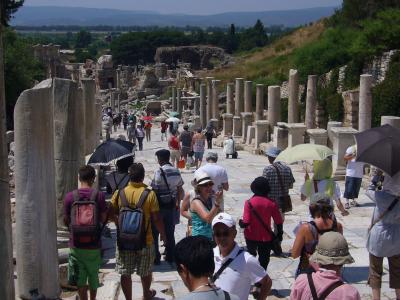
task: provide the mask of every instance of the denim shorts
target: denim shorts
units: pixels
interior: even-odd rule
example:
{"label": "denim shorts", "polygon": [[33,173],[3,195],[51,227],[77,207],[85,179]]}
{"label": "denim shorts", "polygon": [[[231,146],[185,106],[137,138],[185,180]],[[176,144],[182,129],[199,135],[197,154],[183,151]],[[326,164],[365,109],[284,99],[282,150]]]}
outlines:
{"label": "denim shorts", "polygon": [[346,176],[345,183],[345,185],[344,198],[349,199],[354,199],[358,198],[359,193],[362,181],[362,178],[352,177]]}
{"label": "denim shorts", "polygon": [[205,152],[194,152],[194,158],[197,160],[202,161],[204,153]]}

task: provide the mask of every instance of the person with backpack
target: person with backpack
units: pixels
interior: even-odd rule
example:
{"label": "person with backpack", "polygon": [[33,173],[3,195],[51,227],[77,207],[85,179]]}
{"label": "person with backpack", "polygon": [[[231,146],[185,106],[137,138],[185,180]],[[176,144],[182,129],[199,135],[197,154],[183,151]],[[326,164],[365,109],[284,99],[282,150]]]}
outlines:
{"label": "person with backpack", "polygon": [[332,231],[343,233],[343,227],[341,223],[337,222],[333,212],[333,206],[331,205],[331,201],[329,197],[323,198],[312,198],[310,201],[309,211],[313,220],[302,224],[295,229],[296,237],[291,252],[292,258],[300,257],[299,264],[296,273],[296,278],[299,274],[308,273],[315,271],[315,267],[310,263],[309,258],[314,252],[319,239],[324,233]]}
{"label": "person with backpack", "polygon": [[134,160],[132,156],[131,156],[118,160],[116,163],[116,168],[117,170],[112,172],[106,176],[107,186],[106,185],[107,190],[107,194],[114,194],[115,191],[118,190],[122,189],[128,185],[129,181],[129,176],[128,171],[130,166],[133,164]]}
{"label": "person with backpack", "polygon": [[332,300],[342,299],[351,300],[360,300],[361,298],[357,289],[349,284],[344,283],[341,277],[342,266],[346,264],[354,263],[354,258],[350,255],[347,241],[339,232],[327,232],[321,236],[316,247],[314,254],[310,257],[310,261],[317,266],[317,270],[313,273],[303,274],[298,277],[292,287],[290,297],[291,300],[323,300],[321,299]]}
{"label": "person with backpack", "polygon": [[132,284],[131,275],[135,272],[141,279],[143,290],[143,299],[148,300],[154,297],[156,292],[150,288],[152,280],[152,270],[155,254],[154,243],[151,224],[153,223],[160,234],[162,241],[167,244],[162,219],[159,214],[159,207],[156,195],[143,181],[145,177],[145,171],[142,163],[133,163],[129,169],[130,183],[124,188],[115,192],[112,198],[112,207],[114,216],[114,220],[117,225],[116,269],[121,276],[121,286],[126,300],[132,300]]}
{"label": "person with backpack", "polygon": [[[175,238],[174,236],[175,230],[175,225],[179,219],[180,211],[179,212],[180,204],[180,200],[183,198],[184,192],[182,187],[184,183],[179,170],[174,167],[170,164],[170,150],[162,149],[155,152],[160,168],[155,170],[153,179],[151,185],[157,196],[158,203],[160,208],[160,214],[163,220],[168,243],[166,246],[166,251],[165,260],[171,264],[174,260]],[[159,232],[154,227],[153,238],[154,238],[156,255],[155,264],[159,264],[161,259],[161,255],[159,250],[158,243]]]}
{"label": "person with backpack", "polygon": [[84,300],[88,299],[87,293],[89,288],[91,300],[95,300],[99,283],[98,275],[101,262],[101,231],[102,225],[107,221],[107,207],[104,194],[92,188],[96,175],[94,168],[88,165],[79,168],[79,176],[80,188],[66,194],[64,201],[64,223],[69,228],[70,234],[69,244],[70,250],[68,261],[68,276],[69,284],[78,286],[78,290],[79,298]]}

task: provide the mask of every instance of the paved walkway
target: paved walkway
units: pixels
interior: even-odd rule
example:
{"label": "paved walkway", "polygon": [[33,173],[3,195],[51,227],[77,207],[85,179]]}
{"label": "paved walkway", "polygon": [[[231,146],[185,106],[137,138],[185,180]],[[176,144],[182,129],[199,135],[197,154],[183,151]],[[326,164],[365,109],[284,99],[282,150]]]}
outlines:
{"label": "paved walkway", "polygon": [[[355,259],[355,263],[344,268],[343,273],[345,279],[359,290],[362,299],[371,299],[370,290],[366,283],[368,272],[368,253],[365,248],[367,231],[374,204],[364,195],[359,198],[361,207],[351,208],[349,216],[343,217],[338,213],[338,220],[344,224],[344,234],[349,243],[351,253]],[[228,172],[230,189],[225,195],[225,211],[233,215],[235,219],[241,218],[244,202],[251,194],[249,187],[252,180],[256,177],[262,175],[262,171],[267,163],[267,158],[240,151],[238,160],[225,159],[221,147],[212,150],[217,152],[220,158],[219,163],[226,168]],[[268,299],[288,299],[291,286],[294,281],[294,273],[298,263],[298,259],[272,257],[267,270],[273,281],[273,295]],[[293,230],[300,221],[306,221],[308,217],[307,203],[300,201],[299,189],[304,180],[304,173],[301,166],[295,165],[292,167],[296,182],[291,193],[293,201],[294,211],[287,213],[284,228],[283,250],[288,252],[294,241]],[[101,270],[103,285],[98,291],[98,300],[106,300],[125,299],[119,285],[119,277],[114,271],[115,261],[114,257],[115,237],[115,227],[111,226],[113,234],[113,239],[104,239],[104,245],[106,249],[104,265]],[[176,271],[163,261],[160,266],[154,268],[154,282],[151,287],[157,290],[157,299],[170,299],[187,293]],[[154,153],[158,149],[166,147],[166,142],[161,142],[159,129],[153,127],[152,142],[144,142],[144,151],[136,152],[136,161],[144,164],[146,171],[145,183],[149,183],[153,176],[153,172],[158,166]],[[388,289],[388,280],[387,263],[385,260],[385,273],[383,287],[383,299],[395,299],[394,292]],[[133,275],[133,289],[134,299],[142,299],[142,290],[139,277]],[[185,236],[186,226],[186,220],[181,217],[181,224],[176,226],[176,240],[178,241]],[[184,189],[189,190],[194,170],[182,170],[182,176],[185,182]],[[239,244],[244,245],[243,232],[239,230],[237,240]],[[116,134],[124,134],[121,128]],[[343,191],[343,182],[340,182],[341,190]]]}

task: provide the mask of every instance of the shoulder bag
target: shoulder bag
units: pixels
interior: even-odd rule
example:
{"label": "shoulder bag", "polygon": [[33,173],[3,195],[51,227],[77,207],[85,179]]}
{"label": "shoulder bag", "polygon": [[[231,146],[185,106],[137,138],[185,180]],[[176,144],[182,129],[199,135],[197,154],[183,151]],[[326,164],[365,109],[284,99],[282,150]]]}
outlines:
{"label": "shoulder bag", "polygon": [[368,229],[368,233],[370,232],[374,225],[375,225],[383,219],[385,215],[393,209],[399,201],[399,198],[395,198],[397,199],[394,199],[386,210],[380,214],[376,220],[375,221],[373,217],[371,223]]}
{"label": "shoulder bag", "polygon": [[275,169],[276,170],[280,188],[283,195],[283,196],[279,197],[281,198],[280,200],[282,204],[282,211],[283,213],[288,212],[293,210],[292,203],[290,195],[285,195],[285,193],[283,181],[278,167],[273,164],[272,165]]}

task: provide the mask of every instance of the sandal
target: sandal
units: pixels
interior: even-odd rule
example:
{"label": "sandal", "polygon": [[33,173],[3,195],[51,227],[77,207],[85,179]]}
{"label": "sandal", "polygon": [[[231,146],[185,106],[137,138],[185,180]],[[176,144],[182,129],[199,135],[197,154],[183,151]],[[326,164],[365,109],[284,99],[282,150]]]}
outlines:
{"label": "sandal", "polygon": [[345,203],[344,207],[346,208],[344,209],[350,209],[350,207],[349,203]]}
{"label": "sandal", "polygon": [[354,200],[352,200],[351,203],[351,205],[355,207],[359,207],[360,206],[359,203]]}
{"label": "sandal", "polygon": [[144,297],[144,295],[142,299],[145,300],[149,300],[155,297],[156,295],[156,291],[154,289],[150,289],[149,292],[149,297]]}

